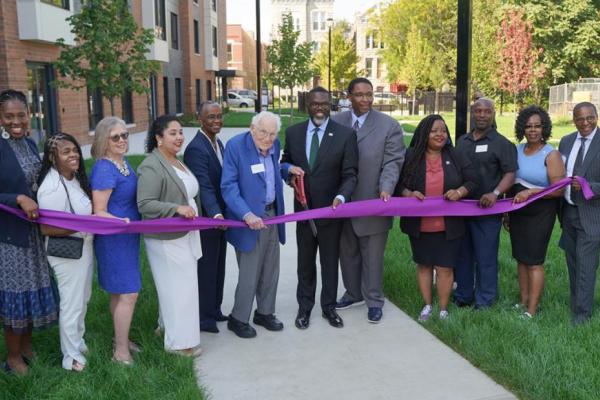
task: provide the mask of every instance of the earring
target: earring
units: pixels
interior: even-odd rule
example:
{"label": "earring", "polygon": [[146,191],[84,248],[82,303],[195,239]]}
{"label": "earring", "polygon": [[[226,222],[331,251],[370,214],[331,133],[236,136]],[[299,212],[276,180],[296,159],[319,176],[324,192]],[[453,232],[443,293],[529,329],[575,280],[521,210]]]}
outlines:
{"label": "earring", "polygon": [[6,140],[10,138],[10,136],[8,132],[3,128],[5,127],[0,126],[1,137]]}
{"label": "earring", "polygon": [[158,146],[162,146],[162,141],[158,141]]}

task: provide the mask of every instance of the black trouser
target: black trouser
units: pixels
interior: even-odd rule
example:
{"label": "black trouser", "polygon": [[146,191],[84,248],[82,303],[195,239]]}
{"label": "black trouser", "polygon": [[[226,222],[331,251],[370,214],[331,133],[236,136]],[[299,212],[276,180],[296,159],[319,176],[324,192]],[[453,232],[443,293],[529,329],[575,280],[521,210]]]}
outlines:
{"label": "black trouser", "polygon": [[202,251],[202,257],[198,261],[198,282],[200,313],[200,326],[204,328],[216,325],[216,318],[221,312],[221,306],[223,298],[223,292],[225,273],[225,267],[227,243],[225,237],[225,232],[219,229],[201,230],[200,232]]}
{"label": "black trouser", "polygon": [[335,307],[337,297],[339,250],[339,244],[342,224],[338,221],[332,221],[324,225],[317,226],[317,237],[313,236],[308,222],[298,222],[296,233],[298,252],[298,263],[297,272],[298,276],[297,299],[301,311],[310,312],[315,304],[316,282],[316,259],[317,247],[319,251],[321,269],[322,287],[320,301],[322,310],[329,310]]}

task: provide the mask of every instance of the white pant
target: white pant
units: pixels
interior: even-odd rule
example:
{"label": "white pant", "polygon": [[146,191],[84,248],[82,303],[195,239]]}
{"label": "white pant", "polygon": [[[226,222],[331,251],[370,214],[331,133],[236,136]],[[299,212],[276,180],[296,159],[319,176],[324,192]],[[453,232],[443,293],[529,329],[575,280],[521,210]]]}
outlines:
{"label": "white pant", "polygon": [[159,304],[159,324],[164,324],[165,333],[164,338],[164,347],[168,350],[180,350],[197,347],[200,343],[200,328],[197,271],[197,260],[201,253],[199,253],[200,242],[198,237],[197,244],[195,237],[188,234],[181,238],[172,240],[145,238],[146,250],[158,296]]}
{"label": "white pant", "polygon": [[86,364],[86,359],[82,353],[88,351],[83,337],[85,332],[85,319],[88,302],[91,296],[91,292],[93,272],[93,235],[87,235],[83,246],[82,257],[76,260],[49,256],[48,261],[54,272],[58,286],[60,298],[59,326],[61,350],[63,354],[62,367],[70,371],[74,360],[82,364]]}

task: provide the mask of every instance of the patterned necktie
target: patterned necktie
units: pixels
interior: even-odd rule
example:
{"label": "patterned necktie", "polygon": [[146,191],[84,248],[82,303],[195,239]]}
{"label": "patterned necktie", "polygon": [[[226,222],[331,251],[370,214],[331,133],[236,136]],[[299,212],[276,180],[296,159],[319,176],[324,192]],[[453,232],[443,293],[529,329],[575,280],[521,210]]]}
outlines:
{"label": "patterned necktie", "polygon": [[[582,166],[583,161],[585,152],[585,145],[587,138],[585,137],[580,137],[581,144],[577,154],[573,169],[573,176],[579,176],[579,172]],[[574,204],[580,204],[583,200],[582,191],[574,192],[571,189],[571,198]]]}
{"label": "patterned necktie", "polygon": [[360,127],[359,121],[357,118],[353,125],[353,129],[356,131],[358,131]]}
{"label": "patterned necktie", "polygon": [[309,158],[309,165],[311,169],[313,168],[316,160],[319,147],[319,140],[318,135],[319,127],[315,127],[313,130],[313,134],[312,136],[310,149]]}

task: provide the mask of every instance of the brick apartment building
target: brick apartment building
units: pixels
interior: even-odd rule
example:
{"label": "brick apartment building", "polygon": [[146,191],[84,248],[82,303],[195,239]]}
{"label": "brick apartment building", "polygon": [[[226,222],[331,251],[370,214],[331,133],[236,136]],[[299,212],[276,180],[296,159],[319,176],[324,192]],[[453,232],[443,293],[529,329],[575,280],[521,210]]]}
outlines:
{"label": "brick apartment building", "polygon": [[[140,26],[154,30],[156,38],[148,53],[148,58],[161,62],[162,70],[159,75],[149,77],[151,93],[142,95],[127,93],[115,102],[115,114],[126,121],[131,132],[146,131],[152,118],[163,113],[194,113],[201,101],[218,97],[226,74],[226,11],[225,0],[128,0],[134,17]],[[90,143],[96,123],[102,118],[110,114],[110,104],[100,94],[84,90],[76,91],[54,87],[50,82],[59,79],[53,65],[59,54],[55,41],[61,37],[72,44],[73,38],[66,18],[80,11],[85,0],[0,0],[0,90],[11,88],[26,92],[31,112],[31,137],[39,142],[45,134],[61,131],[74,134],[81,143]]]}

